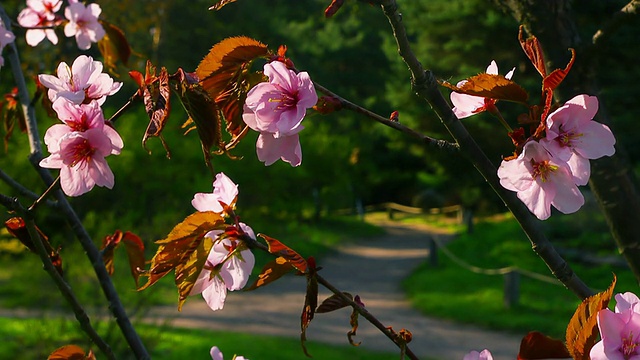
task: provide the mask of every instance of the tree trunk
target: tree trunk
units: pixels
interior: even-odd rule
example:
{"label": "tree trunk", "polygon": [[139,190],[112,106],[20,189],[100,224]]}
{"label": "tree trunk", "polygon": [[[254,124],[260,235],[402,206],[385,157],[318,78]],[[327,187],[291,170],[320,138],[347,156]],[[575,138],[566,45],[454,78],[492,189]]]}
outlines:
{"label": "tree trunk", "polygon": [[[580,94],[598,95],[600,91],[594,76],[598,68],[597,46],[590,41],[586,42],[581,41],[571,7],[571,1],[565,0],[494,0],[501,8],[511,13],[525,28],[528,33],[537,37],[540,41],[543,48],[547,69],[564,68],[570,59],[568,48],[574,48],[577,53],[576,60],[570,73],[562,84],[555,92],[556,100],[562,103],[574,96]],[[613,156],[591,161],[591,176],[589,184],[606,218],[611,232],[619,250],[630,266],[636,278],[640,280],[640,232],[638,228],[640,224],[640,201],[635,182],[629,170],[626,152],[616,143],[616,152]],[[611,127],[612,119],[608,117],[605,103],[600,99],[600,106],[594,120]]]}

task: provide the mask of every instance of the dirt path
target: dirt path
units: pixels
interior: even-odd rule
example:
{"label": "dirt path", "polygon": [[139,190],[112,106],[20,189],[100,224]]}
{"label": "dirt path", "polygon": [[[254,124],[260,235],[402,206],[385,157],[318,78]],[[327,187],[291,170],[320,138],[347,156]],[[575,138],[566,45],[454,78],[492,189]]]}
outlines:
{"label": "dirt path", "polygon": [[[426,258],[428,252],[425,237],[429,233],[442,237],[448,235],[436,234],[427,229],[387,222],[383,224],[387,234],[339,248],[335,254],[325,257],[319,265],[323,267],[321,275],[340,289],[360,296],[369,311],[381,320],[385,326],[391,326],[397,331],[404,327],[414,334],[410,347],[419,357],[447,360],[461,359],[468,351],[489,348],[495,360],[511,360],[516,358],[521,336],[498,332],[491,332],[474,327],[426,317],[413,309],[405,298],[400,286],[401,281]],[[201,299],[190,299],[179,314],[174,307],[158,308],[154,310],[155,315],[169,320],[174,326],[256,333],[299,338],[300,332],[300,315],[303,304],[306,283],[303,277],[289,276],[256,291],[244,293],[231,292],[222,311],[212,312]],[[343,309],[327,314],[317,314],[307,332],[307,339],[334,344],[348,344],[346,334],[349,329],[350,309]],[[361,347],[371,350],[397,352],[397,348],[373,326],[361,318],[355,341],[362,341]],[[320,301],[331,294],[320,287]]]}

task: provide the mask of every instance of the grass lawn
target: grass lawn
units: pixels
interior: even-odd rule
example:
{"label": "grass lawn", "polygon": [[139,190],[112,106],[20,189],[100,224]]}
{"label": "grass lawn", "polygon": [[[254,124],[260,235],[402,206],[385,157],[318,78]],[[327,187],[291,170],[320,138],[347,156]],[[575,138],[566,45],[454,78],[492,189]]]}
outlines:
{"label": "grass lawn", "polygon": [[[503,300],[504,279],[502,275],[492,276],[472,273],[455,264],[440,251],[438,267],[434,268],[424,264],[405,280],[403,285],[414,305],[426,314],[479,325],[490,328],[512,330],[523,334],[533,330],[541,331],[551,336],[563,338],[566,326],[580,300],[564,287],[521,276],[520,281],[520,300],[517,306],[510,309],[505,308]],[[499,220],[481,222],[477,225],[473,234],[462,234],[448,245],[448,249],[461,259],[474,266],[493,269],[514,266],[551,277],[548,267],[532,251],[528,240],[516,222],[510,216]],[[612,272],[619,276],[615,292],[638,291],[638,286],[629,269],[604,265],[589,265],[570,262],[571,267],[589,286],[598,291],[605,289],[612,280]],[[593,248],[600,248],[600,242],[613,240],[602,240],[601,234],[592,234]],[[588,234],[582,234],[578,240],[583,245]],[[563,226],[560,222],[553,226]],[[565,240],[565,245],[572,242]]]}
{"label": "grass lawn", "polygon": [[[209,351],[212,346],[218,346],[225,355],[225,359],[232,359],[233,354],[242,355],[249,359],[256,360],[264,359],[297,360],[306,358],[302,351],[299,340],[274,337],[258,334],[248,334],[149,326],[138,324],[137,328],[147,347],[153,360],[209,359]],[[16,319],[0,318],[0,359],[45,359],[54,350],[61,346],[73,344],[88,350],[90,343],[80,331],[77,323],[73,320],[53,319]],[[375,353],[347,345],[343,346],[332,346],[309,341],[306,347],[314,359],[323,360],[343,359],[356,360],[389,360],[398,358],[398,354],[390,353]],[[104,335],[119,359],[129,359],[132,355],[124,347],[124,341],[120,338],[110,340]],[[97,323],[96,329],[101,333],[108,330],[111,324]],[[94,346],[98,359],[105,357]]]}

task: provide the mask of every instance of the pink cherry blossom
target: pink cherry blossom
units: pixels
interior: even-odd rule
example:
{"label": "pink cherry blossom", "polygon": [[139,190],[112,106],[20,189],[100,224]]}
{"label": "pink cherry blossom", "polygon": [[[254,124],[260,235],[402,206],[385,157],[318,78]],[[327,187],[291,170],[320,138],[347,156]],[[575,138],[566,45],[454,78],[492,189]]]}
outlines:
{"label": "pink cherry blossom", "polygon": [[110,139],[112,146],[111,154],[118,155],[124,146],[122,139],[115,129],[108,125],[106,125],[102,111],[98,103],[95,100],[88,104],[77,105],[64,98],[60,98],[54,102],[52,106],[59,118],[64,124],[56,124],[51,126],[45,134],[44,140],[50,153],[59,152],[59,140],[67,134],[75,131],[81,132],[96,128],[104,132],[106,136]]}
{"label": "pink cherry blossom", "polygon": [[[212,360],[223,360],[223,353],[219,350],[217,346],[213,346],[210,351],[210,354],[212,358]],[[234,360],[249,360],[247,359],[246,359],[242,356],[235,356]]]}
{"label": "pink cherry blossom", "polygon": [[[450,95],[451,102],[454,106],[453,111],[456,116],[460,119],[485,111],[491,106],[495,104],[496,100],[454,92],[453,91]],[[491,63],[487,68],[486,72],[487,74],[498,75],[498,68],[496,63],[493,59]],[[511,79],[515,70],[515,67],[505,75],[505,79]],[[458,81],[457,87],[462,86],[467,80]]]}
{"label": "pink cherry blossom", "polygon": [[[204,235],[214,240],[214,244],[209,254],[205,265],[198,277],[189,295],[196,295],[201,293],[207,304],[213,311],[222,309],[226,298],[227,290],[232,291],[242,289],[246,284],[253,268],[255,264],[255,258],[249,249],[243,248],[241,240],[226,237],[221,240],[218,237],[225,232],[221,230],[214,230]],[[255,235],[252,229],[244,223],[239,223],[240,229],[251,238],[255,239]]]}
{"label": "pink cherry blossom", "polygon": [[98,4],[93,3],[86,6],[79,2],[69,4],[65,11],[65,16],[69,21],[64,28],[65,36],[70,37],[75,36],[78,47],[83,50],[89,49],[92,42],[96,43],[105,36],[105,31],[101,24],[97,21],[102,9]]}
{"label": "pink cherry blossom", "polygon": [[306,114],[306,110],[316,104],[318,99],[315,89],[308,74],[304,72],[296,73],[285,66],[282,62],[275,61],[264,65],[264,73],[269,77],[269,82],[260,83],[249,91],[244,107],[243,119],[250,128],[261,133],[257,145],[257,152],[259,160],[265,162],[265,165],[272,165],[277,159],[281,159],[297,167],[301,162],[301,149],[297,134],[303,129],[301,122]]}
{"label": "pink cherry blossom", "polygon": [[629,292],[624,293],[620,293],[615,295],[616,304],[615,309],[615,313],[620,313],[628,310],[632,310],[636,312],[640,313],[640,300],[636,294]]}
{"label": "pink cherry blossom", "polygon": [[501,185],[508,190],[517,192],[517,196],[529,209],[535,215],[542,220],[546,219],[551,215],[550,205],[564,213],[571,213],[577,211],[584,203],[584,198],[574,182],[569,168],[567,164],[555,158],[541,145],[534,141],[529,141],[524,147],[518,158],[510,161],[503,161],[498,170],[498,175]]}
{"label": "pink cherry blossom", "polygon": [[[297,133],[289,136],[283,136],[276,138],[272,133],[264,132],[259,135],[257,140],[256,147],[258,158],[265,163],[265,166],[269,166],[279,159],[280,159],[290,164],[295,167],[300,165],[302,160],[301,146],[299,140],[299,136]],[[302,131],[302,125],[298,128]]]}
{"label": "pink cherry blossom", "polygon": [[593,346],[590,352],[590,359],[595,360],[640,360],[640,314],[630,309],[617,313],[607,309],[600,310],[597,316],[598,322],[598,326],[601,336],[601,340]]}
{"label": "pink cherry blossom", "polygon": [[57,77],[52,75],[42,74],[38,76],[40,82],[49,89],[48,92],[49,99],[54,103],[58,97],[63,97],[77,104],[89,102],[96,99],[101,106],[106,99],[106,96],[115,94],[122,86],[122,82],[114,82],[112,78],[106,73],[102,73],[103,67],[102,63],[98,61],[94,61],[92,57],[81,55],[74,60],[71,68],[64,62],[60,63],[57,69]]}
{"label": "pink cherry blossom", "polygon": [[[11,43],[15,40],[15,35],[10,31],[6,29],[2,23],[0,23],[0,53],[2,52],[3,48],[7,45]],[[1,55],[0,58],[0,67],[4,65],[4,59]]]}
{"label": "pink cherry blossom", "polygon": [[463,360],[493,360],[493,359],[492,355],[488,349],[484,349],[482,352],[474,351],[469,352],[469,353],[464,356]]}
{"label": "pink cherry blossom", "polygon": [[105,159],[110,154],[119,154],[123,146],[122,139],[114,129],[104,123],[102,112],[96,101],[86,105],[76,105],[61,97],[52,106],[64,124],[57,124],[50,127],[45,134],[44,140],[51,155],[40,162],[40,167],[60,169],[60,181],[62,190],[69,196],[78,196],[90,191],[95,185],[112,188],[114,184],[114,176]]}
{"label": "pink cherry blossom", "polygon": [[234,207],[238,192],[237,185],[222,172],[217,174],[213,184],[213,193],[199,193],[195,194],[192,203],[193,207],[202,212],[207,211],[212,211],[218,213],[222,213],[224,210],[221,202],[229,206]]}
{"label": "pink cherry blossom", "polygon": [[[56,25],[56,17],[55,13],[62,7],[62,0],[27,0],[27,7],[20,12],[18,16],[18,22],[21,26],[26,28],[49,27]],[[47,29],[27,29],[26,34],[26,40],[28,45],[32,46],[36,46],[46,37],[54,46],[58,41],[57,35],[53,29],[49,28]]]}
{"label": "pink cherry blossom", "polygon": [[590,166],[589,159],[595,159],[605,156],[612,156],[615,152],[615,139],[610,129],[605,125],[592,120],[598,110],[598,100],[596,96],[578,95],[566,103],[548,116],[546,122],[547,126],[546,137],[540,141],[548,150],[561,160],[568,162],[577,185],[585,185],[590,175]]}

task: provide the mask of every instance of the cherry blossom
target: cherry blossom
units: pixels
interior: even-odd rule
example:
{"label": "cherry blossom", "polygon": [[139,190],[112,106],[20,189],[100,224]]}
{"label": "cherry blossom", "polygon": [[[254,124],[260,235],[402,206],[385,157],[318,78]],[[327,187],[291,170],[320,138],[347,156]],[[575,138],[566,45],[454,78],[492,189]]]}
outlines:
{"label": "cherry blossom", "polygon": [[98,61],[94,61],[91,56],[80,55],[74,61],[71,68],[64,62],[60,63],[57,69],[57,77],[52,75],[42,74],[38,76],[40,82],[49,89],[48,92],[49,99],[53,102],[58,98],[63,97],[77,104],[89,102],[96,99],[101,106],[106,99],[106,96],[115,94],[122,86],[122,82],[114,82],[112,78],[106,73],[102,73],[103,67],[102,63]]}
{"label": "cherry blossom", "polygon": [[207,211],[212,211],[218,213],[222,213],[224,210],[222,203],[233,208],[238,194],[237,185],[222,172],[217,174],[213,184],[213,193],[199,193],[195,194],[192,203],[193,207],[202,212]]}
{"label": "cherry blossom", "polygon": [[595,344],[589,353],[592,360],[640,360],[640,314],[630,309],[619,312],[613,312],[607,308],[599,311],[597,316],[599,328],[602,340]]}
{"label": "cherry blossom", "polygon": [[[0,23],[0,53],[2,52],[3,48],[7,45],[11,43],[15,40],[15,35],[10,31],[6,29],[2,23]],[[4,59],[1,55],[0,58],[0,67],[4,65]]]}
{"label": "cherry blossom", "polygon": [[485,349],[481,352],[475,351],[475,350],[470,352],[464,356],[463,360],[493,360],[493,359],[492,355],[488,349]]}
{"label": "cherry blossom", "polygon": [[632,310],[636,312],[640,313],[640,300],[636,294],[629,292],[624,293],[620,293],[615,295],[616,304],[615,308],[615,312],[618,313],[623,312],[627,310]]}
{"label": "cherry blossom", "polygon": [[31,46],[36,46],[46,37],[53,45],[57,44],[58,40],[57,36],[54,30],[50,28],[44,29],[32,29],[38,27],[50,27],[56,25],[56,17],[55,13],[62,7],[62,0],[27,0],[27,7],[20,12],[17,19],[19,24],[23,27],[28,28],[25,35],[27,44]]}
{"label": "cherry blossom", "polygon": [[[210,351],[210,353],[212,360],[222,360],[224,359],[223,354],[218,348],[217,346],[213,346]],[[246,359],[242,356],[236,356],[235,355],[234,360],[249,360],[247,359]]]}
{"label": "cherry blossom", "polygon": [[282,62],[276,61],[264,65],[264,74],[268,76],[270,82],[264,82],[257,85],[249,91],[244,107],[243,119],[250,128],[261,133],[256,146],[259,160],[265,162],[265,165],[270,165],[279,159],[289,163],[293,166],[298,166],[301,162],[301,149],[297,134],[304,128],[301,124],[307,109],[315,105],[318,99],[315,89],[309,75],[305,72],[296,73],[285,66]]}
{"label": "cherry blossom", "polygon": [[545,147],[559,159],[568,162],[577,185],[585,185],[590,175],[590,166],[589,159],[595,159],[605,156],[612,156],[615,152],[615,139],[610,129],[605,125],[592,120],[598,110],[598,100],[596,96],[578,95],[566,103],[548,116],[546,122],[547,126],[546,137],[540,141]]}
{"label": "cherry blossom", "polygon": [[86,105],[76,105],[63,98],[54,102],[53,107],[64,124],[56,124],[48,129],[44,138],[48,150],[51,155],[40,162],[40,166],[45,168],[60,169],[60,182],[62,190],[69,196],[78,196],[90,191],[95,185],[111,189],[114,184],[114,176],[105,159],[110,154],[119,154],[123,146],[122,139],[114,129],[104,123],[104,119],[98,103],[94,101]]}
{"label": "cherry blossom", "polygon": [[577,187],[567,164],[553,157],[542,145],[534,141],[529,141],[524,147],[522,152],[517,159],[502,162],[498,170],[498,175],[501,185],[508,190],[517,192],[518,197],[528,208],[532,213],[542,220],[546,219],[551,215],[550,205],[564,213],[571,213],[577,211],[584,203],[584,198]]}
{"label": "cherry blossom", "polygon": [[[488,110],[495,105],[496,101],[497,100],[453,92],[450,95],[450,99],[454,106],[453,111],[456,116],[460,119]],[[498,75],[498,68],[496,63],[493,59],[491,63],[487,68],[486,72],[487,74]],[[505,75],[505,79],[511,79],[515,70],[515,67]],[[458,81],[457,87],[461,87],[467,80]]]}
{"label": "cherry blossom", "polygon": [[[214,244],[209,254],[204,267],[198,277],[189,295],[196,295],[201,293],[207,304],[213,311],[222,309],[226,298],[227,290],[232,291],[242,289],[246,284],[253,268],[255,264],[255,258],[249,249],[243,246],[242,241],[231,237],[219,238],[225,231],[219,230],[214,230],[204,235],[214,240]],[[240,230],[250,237],[255,239],[255,235],[252,229],[244,223],[239,223]]]}
{"label": "cherry blossom", "polygon": [[105,36],[105,31],[101,24],[97,21],[101,11],[100,5],[94,3],[86,6],[78,1],[70,4],[65,10],[65,16],[69,21],[64,28],[65,36],[70,37],[75,36],[78,47],[83,50],[89,49],[92,42],[96,43]]}

